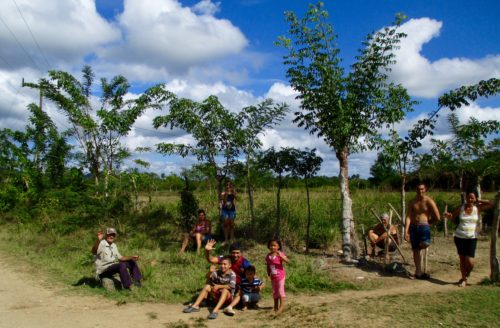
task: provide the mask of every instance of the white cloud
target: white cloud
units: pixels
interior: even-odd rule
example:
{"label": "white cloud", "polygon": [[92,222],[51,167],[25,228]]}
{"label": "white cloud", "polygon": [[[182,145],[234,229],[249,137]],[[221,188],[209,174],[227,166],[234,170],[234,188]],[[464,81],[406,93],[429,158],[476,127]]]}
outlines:
{"label": "white cloud", "polygon": [[464,85],[474,84],[482,80],[500,76],[500,55],[496,54],[487,56],[481,59],[475,60],[464,58],[442,58],[435,61],[431,61],[422,55],[422,46],[438,36],[444,23],[428,18],[410,20],[401,26],[401,31],[405,32],[408,36],[401,41],[400,49],[396,51],[396,63],[393,68],[392,77],[397,81],[403,84],[413,96],[428,98],[438,97],[442,92]]}
{"label": "white cloud", "polygon": [[220,2],[213,3],[209,0],[202,0],[194,6],[193,7],[193,11],[199,14],[212,16],[218,12],[219,12],[220,8]]}
{"label": "white cloud", "polygon": [[[61,65],[61,61],[68,63],[83,63],[83,57],[92,54],[95,49],[120,39],[120,31],[111,25],[97,13],[94,1],[88,0],[69,1],[65,0],[39,1],[18,0],[16,2],[10,1],[0,1],[0,10],[3,20],[9,28],[0,27],[0,55],[8,62],[0,61],[1,68],[8,63],[8,67],[39,67],[43,72],[48,69],[45,59],[47,59],[52,69],[54,64]],[[38,48],[29,31],[31,30],[42,52]],[[30,57],[38,64],[34,65]],[[19,12],[15,5],[19,6]],[[17,39],[22,46],[18,44]]]}
{"label": "white cloud", "polygon": [[202,15],[196,15],[192,8],[183,7],[177,0],[153,0],[143,1],[125,0],[123,13],[119,15],[117,25],[123,30],[124,38],[121,44],[102,49],[99,53],[99,60],[112,60],[116,63],[141,64],[146,63],[149,67],[165,69],[169,74],[184,73],[192,66],[200,65],[225,56],[237,54],[249,43],[241,31],[228,20],[215,18],[211,13],[216,5],[208,1],[200,3],[197,10],[203,7],[205,10]]}

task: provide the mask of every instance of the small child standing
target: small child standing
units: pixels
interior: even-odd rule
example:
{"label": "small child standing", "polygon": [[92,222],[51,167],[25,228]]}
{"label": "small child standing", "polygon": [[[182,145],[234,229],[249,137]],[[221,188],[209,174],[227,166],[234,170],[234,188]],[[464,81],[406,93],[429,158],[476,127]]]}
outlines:
{"label": "small child standing", "polygon": [[268,243],[268,248],[270,251],[267,255],[265,259],[267,267],[267,273],[271,280],[272,284],[273,295],[274,303],[274,310],[277,315],[283,312],[285,307],[285,280],[286,274],[283,266],[283,262],[289,263],[289,259],[281,250],[282,248],[280,240],[276,239],[271,239]]}
{"label": "small child standing", "polygon": [[258,278],[256,276],[256,270],[254,266],[250,266],[245,268],[244,275],[239,285],[241,298],[242,298],[243,306],[242,311],[248,310],[249,305],[253,308],[258,308],[258,303],[260,299],[260,292],[264,286],[263,282]]}

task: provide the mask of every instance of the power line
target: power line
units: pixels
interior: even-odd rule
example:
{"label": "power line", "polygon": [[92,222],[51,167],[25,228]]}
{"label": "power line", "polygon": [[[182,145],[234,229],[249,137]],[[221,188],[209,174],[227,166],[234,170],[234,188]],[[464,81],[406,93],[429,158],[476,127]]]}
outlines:
{"label": "power line", "polygon": [[48,69],[50,69],[51,66],[44,53],[36,39],[32,31],[24,17],[20,9],[15,0],[12,0],[14,3],[18,11],[28,30],[29,31],[32,38],[37,47],[46,63]]}
{"label": "power line", "polygon": [[2,22],[7,29],[15,40],[19,46],[24,52],[36,67],[40,71],[42,72],[43,71],[34,60],[27,50],[24,47],[20,42],[16,36],[6,23],[0,15],[0,21],[2,21]]}
{"label": "power line", "polygon": [[2,59],[7,65],[10,69],[14,71],[15,70],[13,66],[1,55],[1,52],[0,54],[0,59]]}

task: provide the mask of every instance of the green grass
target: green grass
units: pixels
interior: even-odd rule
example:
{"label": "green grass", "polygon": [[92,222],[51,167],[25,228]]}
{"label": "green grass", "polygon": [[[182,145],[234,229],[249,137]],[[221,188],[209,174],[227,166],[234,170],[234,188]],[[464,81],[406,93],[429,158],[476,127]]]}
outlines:
{"label": "green grass", "polygon": [[[50,279],[69,285],[74,285],[80,291],[107,295],[121,303],[143,301],[172,303],[187,302],[197,295],[205,281],[209,266],[203,255],[197,256],[192,251],[178,256],[179,244],[173,244],[165,250],[158,248],[139,248],[135,242],[132,250],[128,239],[118,237],[117,244],[122,255],[140,254],[139,263],[144,276],[143,287],[130,294],[123,293],[119,291],[107,293],[93,283],[93,265],[90,249],[95,240],[94,232],[81,230],[68,235],[60,235],[49,232],[40,232],[27,225],[5,224],[0,226],[0,246],[2,250],[45,270]],[[334,281],[329,272],[321,271],[314,263],[314,259],[301,254],[289,253],[292,262],[286,269],[288,273],[287,289],[290,293],[333,292],[342,290],[359,288],[350,283]],[[267,281],[268,286],[263,292],[264,297],[270,297],[271,291],[270,283],[267,279],[264,258],[268,251],[265,246],[254,243],[243,254],[257,267],[258,276]],[[227,249],[217,249],[214,255],[227,253]]]}
{"label": "green grass", "polygon": [[498,327],[500,322],[500,288],[475,286],[451,292],[442,292],[426,294],[397,295],[385,296],[378,298],[368,298],[355,303],[349,302],[340,302],[338,306],[340,311],[343,307],[349,307],[354,314],[353,323],[358,319],[372,321],[375,327],[384,320],[393,325],[407,327],[411,326],[420,327]]}

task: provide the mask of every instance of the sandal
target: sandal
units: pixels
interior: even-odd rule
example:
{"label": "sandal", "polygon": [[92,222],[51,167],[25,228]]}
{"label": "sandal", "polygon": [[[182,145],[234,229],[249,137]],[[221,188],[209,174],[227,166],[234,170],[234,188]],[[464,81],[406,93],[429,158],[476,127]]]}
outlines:
{"label": "sandal", "polygon": [[207,318],[210,319],[216,319],[218,315],[218,314],[217,312],[213,312],[209,314]]}
{"label": "sandal", "polygon": [[189,306],[183,309],[183,313],[188,313],[199,312],[200,310],[199,308],[195,308],[191,306]]}

